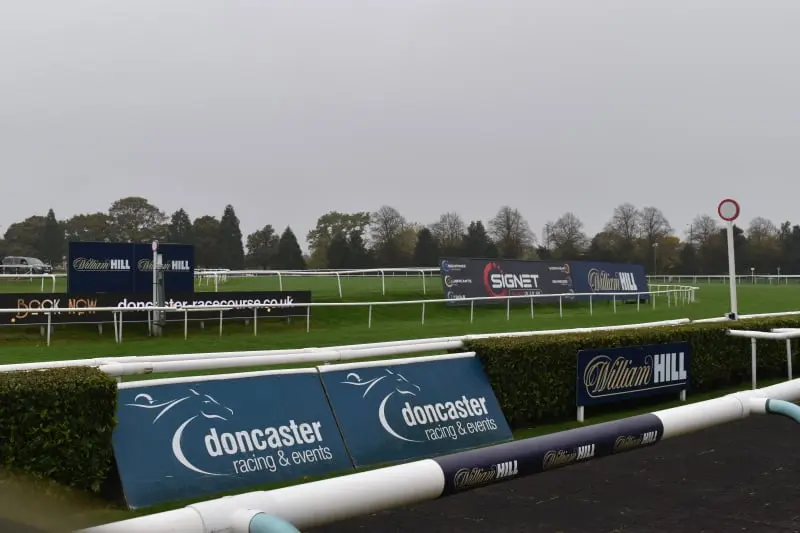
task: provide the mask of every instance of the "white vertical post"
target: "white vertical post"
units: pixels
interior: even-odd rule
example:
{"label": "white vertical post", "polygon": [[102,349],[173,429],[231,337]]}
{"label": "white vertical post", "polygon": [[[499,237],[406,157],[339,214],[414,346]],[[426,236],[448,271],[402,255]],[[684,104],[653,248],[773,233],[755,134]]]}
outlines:
{"label": "white vertical post", "polygon": [[580,422],[584,422],[584,406],[577,406],[577,421]]}
{"label": "white vertical post", "polygon": [[560,318],[563,318],[563,302],[562,297],[563,296],[559,295],[559,312]]}
{"label": "white vertical post", "polygon": [[589,304],[590,316],[594,315],[593,314],[593,297],[590,293],[589,298]]}
{"label": "white vertical post", "polygon": [[188,341],[188,310],[184,310],[184,339]]}
{"label": "white vertical post", "polygon": [[337,272],[336,274],[338,289],[339,298],[341,299],[343,297],[342,294],[341,275]]}
{"label": "white vertical post", "polygon": [[792,342],[789,337],[786,341],[786,347],[787,365],[788,379],[792,381]]}
{"label": "white vertical post", "polygon": [[278,274],[279,284],[279,290],[282,291],[283,291],[283,285],[282,276],[280,271],[278,271],[277,274]]}
{"label": "white vertical post", "polygon": [[617,294],[612,295],[613,307],[613,311],[616,315],[617,310],[617,306],[616,295]]}
{"label": "white vertical post", "polygon": [[474,316],[474,300],[470,300],[470,324],[474,323],[473,322]]}
{"label": "white vertical post", "polygon": [[728,257],[729,279],[730,303],[731,312],[734,319],[738,318],[738,309],[736,279],[735,252],[733,230],[733,221],[727,221],[727,245]]}
{"label": "white vertical post", "polygon": [[223,326],[223,312],[221,309],[219,312],[219,334],[220,338],[222,336]]}
{"label": "white vertical post", "polygon": [[258,308],[254,306],[253,311],[253,335],[257,337],[257,312]]}
{"label": "white vertical post", "polygon": [[386,293],[385,278],[385,272],[382,270],[380,270],[381,279],[382,287],[382,295],[385,295]]}
{"label": "white vertical post", "polygon": [[754,391],[757,387],[757,342],[756,338],[751,338],[751,374],[752,388]]}
{"label": "white vertical post", "polygon": [[509,297],[507,297],[507,302],[506,317],[507,321],[510,320],[510,304],[511,298]]}
{"label": "white vertical post", "polygon": [[307,306],[306,319],[306,333],[310,332],[310,323],[311,305]]}
{"label": "white vertical post", "polygon": [[368,329],[371,328],[372,320],[372,305],[371,303],[368,307]]}
{"label": "white vertical post", "polygon": [[531,317],[533,320],[534,316],[534,300],[533,296],[531,296],[530,301],[530,309]]}

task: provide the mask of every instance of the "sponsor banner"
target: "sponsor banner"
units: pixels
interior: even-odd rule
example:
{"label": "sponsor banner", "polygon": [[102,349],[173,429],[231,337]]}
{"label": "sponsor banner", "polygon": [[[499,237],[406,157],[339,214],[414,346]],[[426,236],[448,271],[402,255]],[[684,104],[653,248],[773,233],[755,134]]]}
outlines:
{"label": "sponsor banner", "polygon": [[[52,313],[51,323],[91,323],[98,322],[97,315],[92,309],[98,307],[102,295],[86,296],[69,296],[65,293],[0,293],[0,309],[20,309],[16,314],[6,313],[0,314],[0,325],[46,325],[48,321],[47,314],[40,311],[58,308],[65,310]],[[111,313],[108,313],[108,321],[111,322]]]}
{"label": "sponsor banner", "polygon": [[163,380],[122,384],[118,393],[117,424],[113,434],[113,448],[126,500],[130,508],[145,507],[182,499],[195,498],[221,492],[349,470],[353,468],[316,371],[312,368],[220,376],[197,377],[189,381]]}
{"label": "sponsor banner", "polygon": [[691,345],[687,342],[669,343],[604,349],[582,350],[578,352],[577,359],[576,388],[576,405],[586,406],[623,400],[662,393],[675,392],[687,389],[689,385],[691,356]]}
{"label": "sponsor banner", "polygon": [[454,354],[449,356],[426,357],[377,362],[330,365],[318,368],[333,411],[355,465],[359,467],[420,458],[509,440],[513,437],[479,360],[473,355]]}
{"label": "sponsor banner", "polygon": [[[467,298],[535,295],[537,301],[557,301],[558,298],[541,298],[548,295],[570,294],[574,292],[569,263],[564,262],[461,258],[445,258],[440,260],[440,271],[444,293],[450,304],[455,305]],[[505,304],[505,300],[477,300],[476,304]],[[526,300],[519,299],[516,303],[530,303]]]}
{"label": "sponsor banner", "polygon": [[[576,261],[570,263],[575,293],[593,293],[597,295],[592,297],[596,300],[612,300],[614,293],[646,293],[649,289],[643,265],[596,262],[586,262]],[[650,299],[650,294],[640,294],[639,299],[645,301]],[[624,297],[617,296],[617,300]]]}
{"label": "sponsor banner", "polygon": [[[152,269],[153,254],[151,244],[142,243],[69,242],[68,254],[67,292],[76,294],[111,293],[121,294],[130,293],[152,293],[153,288]],[[192,245],[166,243],[159,244],[158,251],[162,256],[164,272],[164,285],[166,293],[190,293],[194,291],[194,249]]]}
{"label": "sponsor banner", "polygon": [[663,425],[660,419],[652,413],[551,434],[434,458],[445,474],[445,485],[442,497],[491,484],[587,461],[593,459],[627,451],[657,443],[663,437]]}
{"label": "sponsor banner", "polygon": [[[109,311],[94,311],[94,309],[111,307],[124,309],[123,321],[128,322],[145,322],[149,319],[145,312],[153,306],[150,296],[139,294],[117,294],[105,293],[89,295],[79,295],[64,293],[30,293],[14,294],[0,293],[0,309],[22,309],[17,315],[5,313],[0,315],[0,324],[33,325],[47,325],[47,315],[40,310],[58,308],[64,309],[52,315],[52,324],[87,323],[104,323],[113,321],[113,313]],[[223,319],[244,318],[254,318],[254,309],[246,307],[253,305],[273,305],[306,304],[311,302],[311,291],[249,291],[245,292],[202,292],[174,295],[166,299],[165,305],[177,309],[187,305],[218,306],[229,306],[234,308],[223,312]],[[257,310],[257,318],[274,317],[306,316],[307,306],[293,307],[270,307]],[[219,320],[219,311],[191,311],[188,316],[189,320]],[[166,314],[167,322],[183,322],[184,314],[175,312]]]}

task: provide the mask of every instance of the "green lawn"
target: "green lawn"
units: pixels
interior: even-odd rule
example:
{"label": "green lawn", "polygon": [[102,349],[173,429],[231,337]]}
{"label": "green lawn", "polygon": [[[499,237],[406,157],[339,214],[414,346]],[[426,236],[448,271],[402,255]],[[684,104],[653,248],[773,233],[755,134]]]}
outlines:
{"label": "green lawn", "polygon": [[[148,338],[143,324],[126,324],[122,344],[114,343],[111,324],[105,325],[103,335],[99,335],[96,326],[80,325],[58,326],[53,333],[51,346],[46,346],[38,327],[7,326],[0,329],[0,363],[110,356],[208,352],[324,346],[468,334],[569,328],[642,322],[679,318],[702,318],[720,316],[728,311],[728,290],[725,284],[700,284],[696,303],[667,307],[665,298],[657,297],[655,310],[649,305],[618,304],[615,314],[611,302],[596,302],[591,316],[587,304],[564,305],[564,316],[560,318],[557,305],[536,305],[533,319],[527,304],[512,307],[509,320],[504,305],[485,307],[476,305],[472,324],[469,308],[449,308],[442,304],[426,304],[425,324],[421,324],[422,304],[375,306],[372,312],[372,325],[368,328],[368,307],[318,308],[313,310],[310,333],[306,331],[304,318],[300,318],[289,324],[273,319],[259,319],[258,334],[254,336],[252,327],[238,321],[226,321],[220,337],[217,321],[209,322],[203,330],[197,322],[190,324],[188,340],[184,340],[182,324],[171,325],[162,339]],[[386,296],[381,295],[380,278],[342,278],[344,301],[396,301],[443,297],[437,279],[428,280],[428,295],[423,296],[420,278],[386,277]],[[738,288],[740,314],[799,310],[800,285],[743,285]],[[283,288],[312,289],[314,301],[339,301],[335,280],[325,278],[287,278]],[[230,281],[224,289],[257,289],[257,284],[277,283],[276,278],[251,278]]]}

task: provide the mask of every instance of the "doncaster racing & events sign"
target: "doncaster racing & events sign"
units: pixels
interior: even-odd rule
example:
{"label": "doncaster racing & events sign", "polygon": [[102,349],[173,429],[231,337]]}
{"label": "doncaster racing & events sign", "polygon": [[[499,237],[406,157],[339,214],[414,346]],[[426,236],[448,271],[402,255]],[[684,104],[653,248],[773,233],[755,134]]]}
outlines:
{"label": "doncaster racing & events sign", "polygon": [[353,469],[316,369],[293,369],[234,375],[198,376],[189,381],[159,380],[121,384],[118,396],[117,425],[113,434],[113,446],[125,498],[131,508],[145,507],[171,501],[279,482],[288,482],[310,476],[314,477]]}
{"label": "doncaster racing & events sign", "polygon": [[356,466],[365,466],[426,457],[511,440],[512,434],[479,360],[472,354],[453,355],[334,365],[319,367],[320,375],[346,444]]}

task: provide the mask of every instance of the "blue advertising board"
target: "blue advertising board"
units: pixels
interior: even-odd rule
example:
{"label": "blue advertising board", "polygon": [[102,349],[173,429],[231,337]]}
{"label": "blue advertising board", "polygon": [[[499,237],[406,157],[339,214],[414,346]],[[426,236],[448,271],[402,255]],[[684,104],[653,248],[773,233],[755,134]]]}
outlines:
{"label": "blue advertising board", "polygon": [[511,440],[513,436],[479,360],[472,353],[443,356],[402,359],[387,361],[332,365],[318,368],[332,408],[355,466],[360,467],[419,458]]}
{"label": "blue advertising board", "polygon": [[[605,299],[609,300],[614,298],[613,294],[626,293],[633,293],[631,297],[635,298],[635,293],[644,293],[648,291],[648,282],[643,265],[599,262],[574,261],[569,263],[575,293],[580,294],[594,293],[594,300]],[[643,301],[649,300],[650,294],[640,294],[639,299]],[[617,300],[622,300],[625,296],[616,296]],[[586,299],[584,296],[577,299]]]}
{"label": "blue advertising board", "polygon": [[657,444],[663,436],[663,423],[655,414],[646,414],[575,429],[452,454],[433,458],[441,467],[445,477],[443,496],[550,470]]}
{"label": "blue advertising board", "polygon": [[576,406],[585,406],[618,401],[687,389],[690,381],[691,347],[688,342],[669,343],[601,349],[583,350],[579,351],[577,357],[576,388]]}
{"label": "blue advertising board", "polygon": [[113,448],[126,501],[131,508],[145,507],[175,500],[193,498],[220,492],[353,469],[317,373],[313,368],[197,377],[179,381],[172,379],[122,383],[118,395],[117,426],[113,434]]}
{"label": "blue advertising board", "polygon": [[[68,253],[67,292],[77,294],[112,293],[152,293],[152,263],[153,255],[151,244],[141,243],[69,242]],[[163,260],[165,293],[190,293],[194,291],[194,246],[183,244],[161,243],[158,250]]]}

